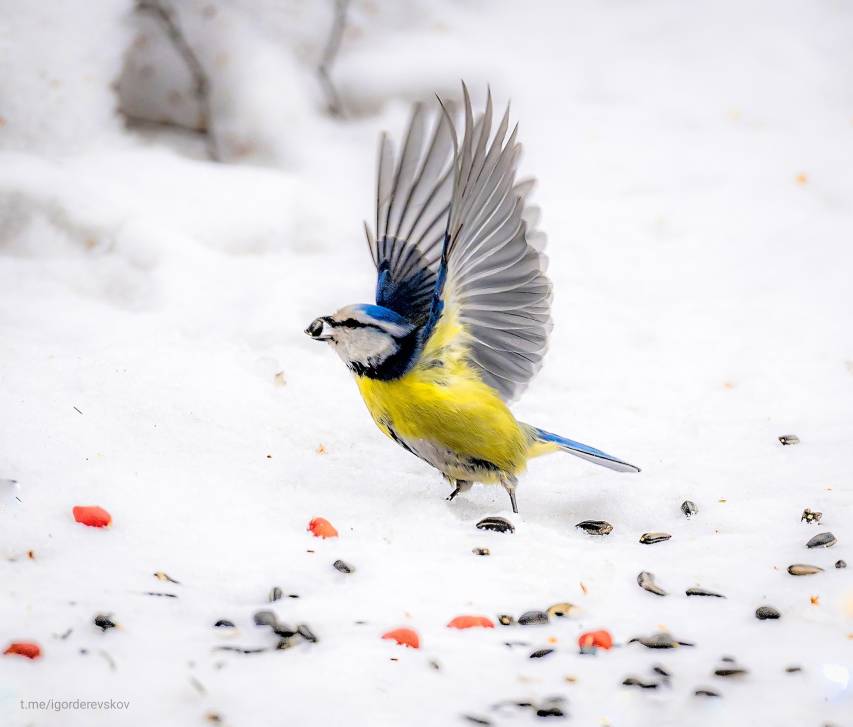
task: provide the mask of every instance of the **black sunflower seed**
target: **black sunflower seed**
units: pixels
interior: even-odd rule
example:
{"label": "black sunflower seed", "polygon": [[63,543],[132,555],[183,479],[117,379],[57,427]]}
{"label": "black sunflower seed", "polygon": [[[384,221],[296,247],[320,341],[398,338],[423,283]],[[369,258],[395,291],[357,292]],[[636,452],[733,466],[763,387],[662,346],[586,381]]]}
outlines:
{"label": "black sunflower seed", "polygon": [[767,604],[756,609],[755,616],[760,620],[775,620],[781,618],[781,613],[775,608]]}
{"label": "black sunflower seed", "polygon": [[655,689],[659,686],[657,682],[645,682],[638,678],[633,676],[629,676],[624,679],[622,683],[623,686],[634,686],[638,687],[642,689]]}
{"label": "black sunflower seed", "polygon": [[727,598],[722,594],[715,592],[699,587],[691,587],[686,590],[686,596],[701,596],[708,597]]}
{"label": "black sunflower seed", "polygon": [[99,614],[94,617],[93,621],[95,626],[99,627],[103,632],[116,627],[116,623],[114,623],[110,616],[106,614]]}
{"label": "black sunflower seed", "polygon": [[235,624],[231,621],[226,619],[221,619],[215,622],[214,627],[219,628],[235,628]]}
{"label": "black sunflower seed", "polygon": [[838,539],[830,532],[823,532],[825,533],[820,533],[814,536],[806,543],[806,547],[811,548],[822,547],[827,548],[836,544]]}
{"label": "black sunflower seed", "polygon": [[843,559],[839,559],[839,560],[835,562],[834,567],[837,569],[842,569],[847,567],[847,563]]}
{"label": "black sunflower seed", "polygon": [[672,537],[671,534],[660,532],[647,532],[640,537],[639,542],[643,544],[654,544],[668,540]]}
{"label": "black sunflower seed", "polygon": [[537,625],[549,623],[549,618],[548,614],[542,611],[536,611],[534,610],[526,612],[519,617],[518,623],[522,625]]}
{"label": "black sunflower seed", "polygon": [[667,592],[655,583],[654,574],[644,571],[637,575],[637,581],[641,588],[649,592],[659,596],[666,596]]}
{"label": "black sunflower seed", "polygon": [[612,532],[613,526],[608,522],[600,520],[586,520],[576,524],[576,527],[584,531],[589,534],[596,535],[606,535]]}
{"label": "black sunflower seed", "polygon": [[317,637],[310,628],[307,624],[299,624],[297,627],[297,633],[301,636],[306,640],[312,643],[317,643],[318,639]]}
{"label": "black sunflower seed", "polygon": [[685,500],[681,505],[681,510],[687,518],[690,518],[698,513],[698,508],[695,503],[689,500]]}
{"label": "black sunflower seed", "polygon": [[555,651],[553,648],[543,648],[532,652],[529,656],[530,659],[536,659],[541,658],[547,656]]}
{"label": "black sunflower seed", "polygon": [[782,435],[778,437],[779,442],[783,445],[793,445],[797,444],[801,441],[798,436],[793,434],[789,434],[785,435]]}
{"label": "black sunflower seed", "polygon": [[504,518],[495,516],[484,518],[476,524],[476,528],[483,530],[491,530],[497,532],[505,533],[506,532],[513,533],[515,529],[511,522]]}
{"label": "black sunflower seed", "polygon": [[342,560],[338,559],[333,563],[333,567],[340,572],[346,574],[352,574],[355,570],[354,566],[351,565]]}

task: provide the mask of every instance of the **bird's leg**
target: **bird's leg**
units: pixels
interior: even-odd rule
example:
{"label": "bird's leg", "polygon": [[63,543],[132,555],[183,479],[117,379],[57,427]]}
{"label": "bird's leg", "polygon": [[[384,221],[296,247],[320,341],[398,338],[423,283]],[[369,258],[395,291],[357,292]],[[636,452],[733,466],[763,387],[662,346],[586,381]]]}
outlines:
{"label": "bird's leg", "polygon": [[501,484],[507,492],[510,498],[513,512],[518,515],[518,511],[515,493],[518,482],[514,476],[510,475],[505,475],[501,477]]}
{"label": "bird's leg", "polygon": [[473,482],[469,481],[454,479],[448,477],[448,479],[455,488],[447,498],[448,501],[452,501],[457,495],[469,491],[473,485]]}

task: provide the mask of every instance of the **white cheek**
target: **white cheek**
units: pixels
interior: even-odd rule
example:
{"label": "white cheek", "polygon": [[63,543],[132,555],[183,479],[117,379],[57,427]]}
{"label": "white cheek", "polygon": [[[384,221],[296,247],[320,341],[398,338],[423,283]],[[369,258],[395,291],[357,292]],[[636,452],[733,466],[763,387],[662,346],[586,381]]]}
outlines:
{"label": "white cheek", "polygon": [[364,364],[375,363],[382,360],[394,351],[394,342],[386,335],[376,331],[363,329],[339,333],[336,343],[336,350],[341,358],[345,361],[352,361]]}

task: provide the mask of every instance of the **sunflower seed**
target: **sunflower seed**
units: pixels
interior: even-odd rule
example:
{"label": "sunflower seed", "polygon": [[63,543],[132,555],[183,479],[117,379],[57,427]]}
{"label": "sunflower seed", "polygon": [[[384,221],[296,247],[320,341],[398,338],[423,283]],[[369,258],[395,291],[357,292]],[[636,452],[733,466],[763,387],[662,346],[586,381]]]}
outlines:
{"label": "sunflower seed", "polygon": [[822,516],[822,512],[817,512],[813,511],[808,508],[805,508],[802,514],[801,518],[801,522],[805,521],[808,523],[816,523],[820,522]]}
{"label": "sunflower seed", "polygon": [[606,535],[612,532],[613,526],[605,521],[597,520],[586,520],[576,524],[576,527],[583,530],[589,534],[596,535]]}
{"label": "sunflower seed", "polygon": [[798,436],[793,434],[789,434],[785,435],[782,435],[778,437],[779,442],[783,445],[793,445],[797,444],[801,441]]}
{"label": "sunflower seed", "polygon": [[472,549],[473,554],[480,556],[486,556],[490,555],[490,549],[483,547],[477,547]]}
{"label": "sunflower seed", "polygon": [[641,588],[656,595],[662,596],[666,596],[667,592],[656,584],[652,573],[643,570],[637,577],[637,581]]}
{"label": "sunflower seed", "polygon": [[755,616],[760,620],[775,620],[781,618],[781,613],[776,608],[766,605],[756,609]]}
{"label": "sunflower seed", "polygon": [[275,627],[278,623],[276,614],[269,610],[263,610],[255,613],[253,616],[254,623],[259,626],[264,626]]}
{"label": "sunflower seed", "polygon": [[798,673],[802,671],[802,667],[798,665],[790,665],[785,668],[785,672],[788,673]]}
{"label": "sunflower seed", "polygon": [[694,691],[694,696],[717,697],[721,697],[720,693],[714,690],[707,688],[699,688]]}
{"label": "sunflower seed", "polygon": [[235,628],[235,624],[231,621],[226,619],[219,619],[214,625],[215,628]]}
{"label": "sunflower seed", "polygon": [[833,566],[837,569],[842,569],[847,567],[847,563],[843,559],[839,559]]}
{"label": "sunflower seed", "polygon": [[659,632],[648,636],[635,637],[629,640],[628,643],[639,643],[647,648],[654,649],[663,649],[676,648],[680,646],[694,646],[694,644],[689,642],[684,642],[677,640],[669,634],[665,632]]}
{"label": "sunflower seed", "polygon": [[529,656],[530,659],[536,659],[544,657],[554,652],[554,648],[544,648],[532,652]]}
{"label": "sunflower seed", "polygon": [[350,574],[355,572],[355,568],[349,564],[344,561],[339,559],[333,563],[333,567],[340,572],[346,574]]}
{"label": "sunflower seed", "polygon": [[116,625],[111,618],[111,614],[99,614],[94,617],[93,621],[94,625],[100,628],[104,632],[111,628],[115,628]]}
{"label": "sunflower seed", "polygon": [[271,589],[268,598],[269,602],[274,602],[279,600],[283,598],[283,592],[281,588],[276,586]]}
{"label": "sunflower seed", "polygon": [[527,611],[518,618],[518,623],[522,625],[536,625],[547,624],[549,621],[549,615],[543,611]]}
{"label": "sunflower seed", "polygon": [[789,574],[796,576],[802,576],[815,574],[823,571],[823,569],[816,566],[805,564],[793,564],[788,567]]}
{"label": "sunflower seed", "polygon": [[736,667],[734,668],[720,668],[715,670],[714,673],[715,676],[728,678],[729,677],[737,677],[744,676],[748,674],[748,670],[741,668]]}
{"label": "sunflower seed", "polygon": [[686,590],[686,596],[703,596],[708,597],[727,598],[722,594],[699,587],[691,587]]}
{"label": "sunflower seed", "polygon": [[490,720],[484,717],[480,717],[475,715],[463,714],[462,717],[466,720],[474,724],[488,726],[492,724]]}
{"label": "sunflower seed", "polygon": [[563,618],[568,617],[578,609],[573,604],[566,602],[558,603],[551,606],[546,610],[549,617]]}
{"label": "sunflower seed", "polygon": [[822,547],[827,548],[836,544],[838,539],[830,532],[823,532],[825,533],[820,533],[814,536],[806,543],[806,547],[811,548]]}
{"label": "sunflower seed", "polygon": [[512,533],[515,529],[511,522],[501,517],[493,516],[484,518],[476,524],[476,528],[483,530],[490,530],[503,533],[507,532]]}
{"label": "sunflower seed", "polygon": [[289,638],[296,634],[298,631],[291,626],[281,622],[277,622],[272,628],[273,633],[285,639]]}
{"label": "sunflower seed", "polygon": [[299,624],[297,627],[297,633],[301,636],[306,640],[312,643],[317,643],[318,639],[316,636],[307,624]]}
{"label": "sunflower seed", "polygon": [[515,624],[515,619],[512,615],[506,614],[498,614],[498,620],[501,625],[508,626]]}
{"label": "sunflower seed", "polygon": [[291,637],[286,637],[280,639],[276,646],[276,650],[286,650],[294,646],[294,641]]}
{"label": "sunflower seed", "polygon": [[539,717],[566,717],[565,712],[561,708],[557,707],[541,707],[537,709],[536,714]]}
{"label": "sunflower seed", "polygon": [[163,581],[169,582],[175,584],[180,584],[180,582],[172,578],[164,572],[159,571],[153,574],[158,580]]}
{"label": "sunflower seed", "polygon": [[159,592],[147,591],[143,593],[146,595],[160,597],[173,598],[177,599],[179,597],[175,594],[164,592]]}
{"label": "sunflower seed", "polygon": [[688,519],[697,514],[698,512],[698,508],[695,503],[689,500],[685,500],[681,505],[681,510]]}
{"label": "sunflower seed", "polygon": [[623,686],[636,686],[642,689],[655,689],[659,686],[657,682],[644,682],[638,678],[633,676],[629,676],[624,679],[622,683]]}
{"label": "sunflower seed", "polygon": [[664,683],[668,683],[671,677],[671,673],[665,668],[661,665],[655,665],[652,667],[652,671],[662,677]]}
{"label": "sunflower seed", "polygon": [[227,651],[246,654],[255,654],[265,652],[267,649],[260,647],[255,648],[241,647],[226,645],[214,647],[214,650],[221,651]]}
{"label": "sunflower seed", "polygon": [[671,534],[660,532],[648,532],[641,535],[639,542],[643,544],[654,544],[668,540],[672,537]]}

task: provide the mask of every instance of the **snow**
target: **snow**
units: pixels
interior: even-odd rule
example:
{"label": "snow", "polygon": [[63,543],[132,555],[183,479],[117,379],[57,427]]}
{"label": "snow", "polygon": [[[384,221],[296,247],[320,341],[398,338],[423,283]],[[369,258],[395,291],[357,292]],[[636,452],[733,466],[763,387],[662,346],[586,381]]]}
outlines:
{"label": "snow", "polygon": [[[233,727],[283,724],[452,725],[471,713],[499,725],[539,723],[528,710],[492,710],[496,702],[565,696],[572,725],[850,724],[853,658],[853,571],[833,568],[839,557],[851,562],[853,397],[850,273],[853,255],[853,102],[849,7],[832,1],[693,5],[662,0],[652,3],[434,4],[353,3],[353,25],[333,71],[350,117],[330,120],[313,83],[309,50],[322,47],[329,12],[305,11],[320,40],[294,29],[286,52],[275,46],[288,17],[248,18],[244,4],[220,6],[235,28],[212,37],[239,56],[221,80],[234,105],[216,106],[217,123],[253,148],[241,165],[206,162],[198,140],[123,130],[110,86],[131,36],[126,4],[55,5],[62,13],[4,8],[3,73],[0,85],[0,409],[0,643],[35,639],[45,652],[40,660],[0,657],[0,724],[13,725],[205,724],[210,713]],[[399,136],[412,100],[456,93],[462,76],[481,101],[489,81],[500,104],[511,98],[525,148],[524,172],[536,175],[555,289],[555,330],[544,369],[514,410],[521,419],[602,448],[643,468],[641,475],[620,475],[563,455],[535,461],[520,485],[518,517],[501,489],[479,486],[448,504],[446,482],[377,432],[339,359],[301,332],[314,317],[371,297],[373,279],[360,221],[372,216],[375,141],[383,128]],[[537,627],[451,630],[445,624],[460,614],[515,614],[562,601],[578,605],[578,616]],[[214,650],[218,646],[272,647],[277,640],[251,616],[271,607],[283,622],[309,624],[320,642],[255,655]],[[22,710],[19,700],[129,699],[128,710]],[[91,503],[111,511],[113,526],[100,531],[74,523],[70,508]],[[696,646],[653,652],[627,640],[664,629]],[[579,633],[610,629],[618,646],[594,656],[578,654]],[[651,680],[653,663],[672,671],[672,687],[647,690],[620,686],[626,675]],[[399,625],[417,629],[422,649],[405,649],[379,637]],[[474,523],[489,515],[507,516],[517,527],[512,535],[478,531]],[[341,537],[320,541],[305,530],[314,516],[329,518]],[[738,681],[711,675],[727,654],[750,672]],[[612,522],[614,533],[597,539],[573,527],[584,518]],[[670,595],[660,598],[637,587],[638,572],[650,570]],[[826,552],[805,550],[806,539],[829,529],[839,542]],[[826,572],[796,579],[785,571],[789,563],[819,564]],[[91,623],[96,613],[111,612],[121,628],[102,633]],[[757,621],[753,611],[767,603],[783,612],[780,621]],[[684,596],[693,584],[723,592],[726,600]],[[276,73],[297,93],[290,101],[275,98]],[[666,543],[640,545],[642,532],[671,532]],[[824,512],[820,526],[799,522],[804,507]],[[273,585],[300,598],[266,603]],[[239,630],[229,638],[211,626],[225,617]],[[688,521],[678,508],[689,497],[700,511]],[[357,568],[347,576],[330,565],[340,557]],[[692,696],[699,686],[719,690],[719,699]],[[530,661],[529,652],[551,645],[556,653]],[[776,438],[790,432],[802,443],[784,448]],[[181,584],[157,581],[161,570]]]}

